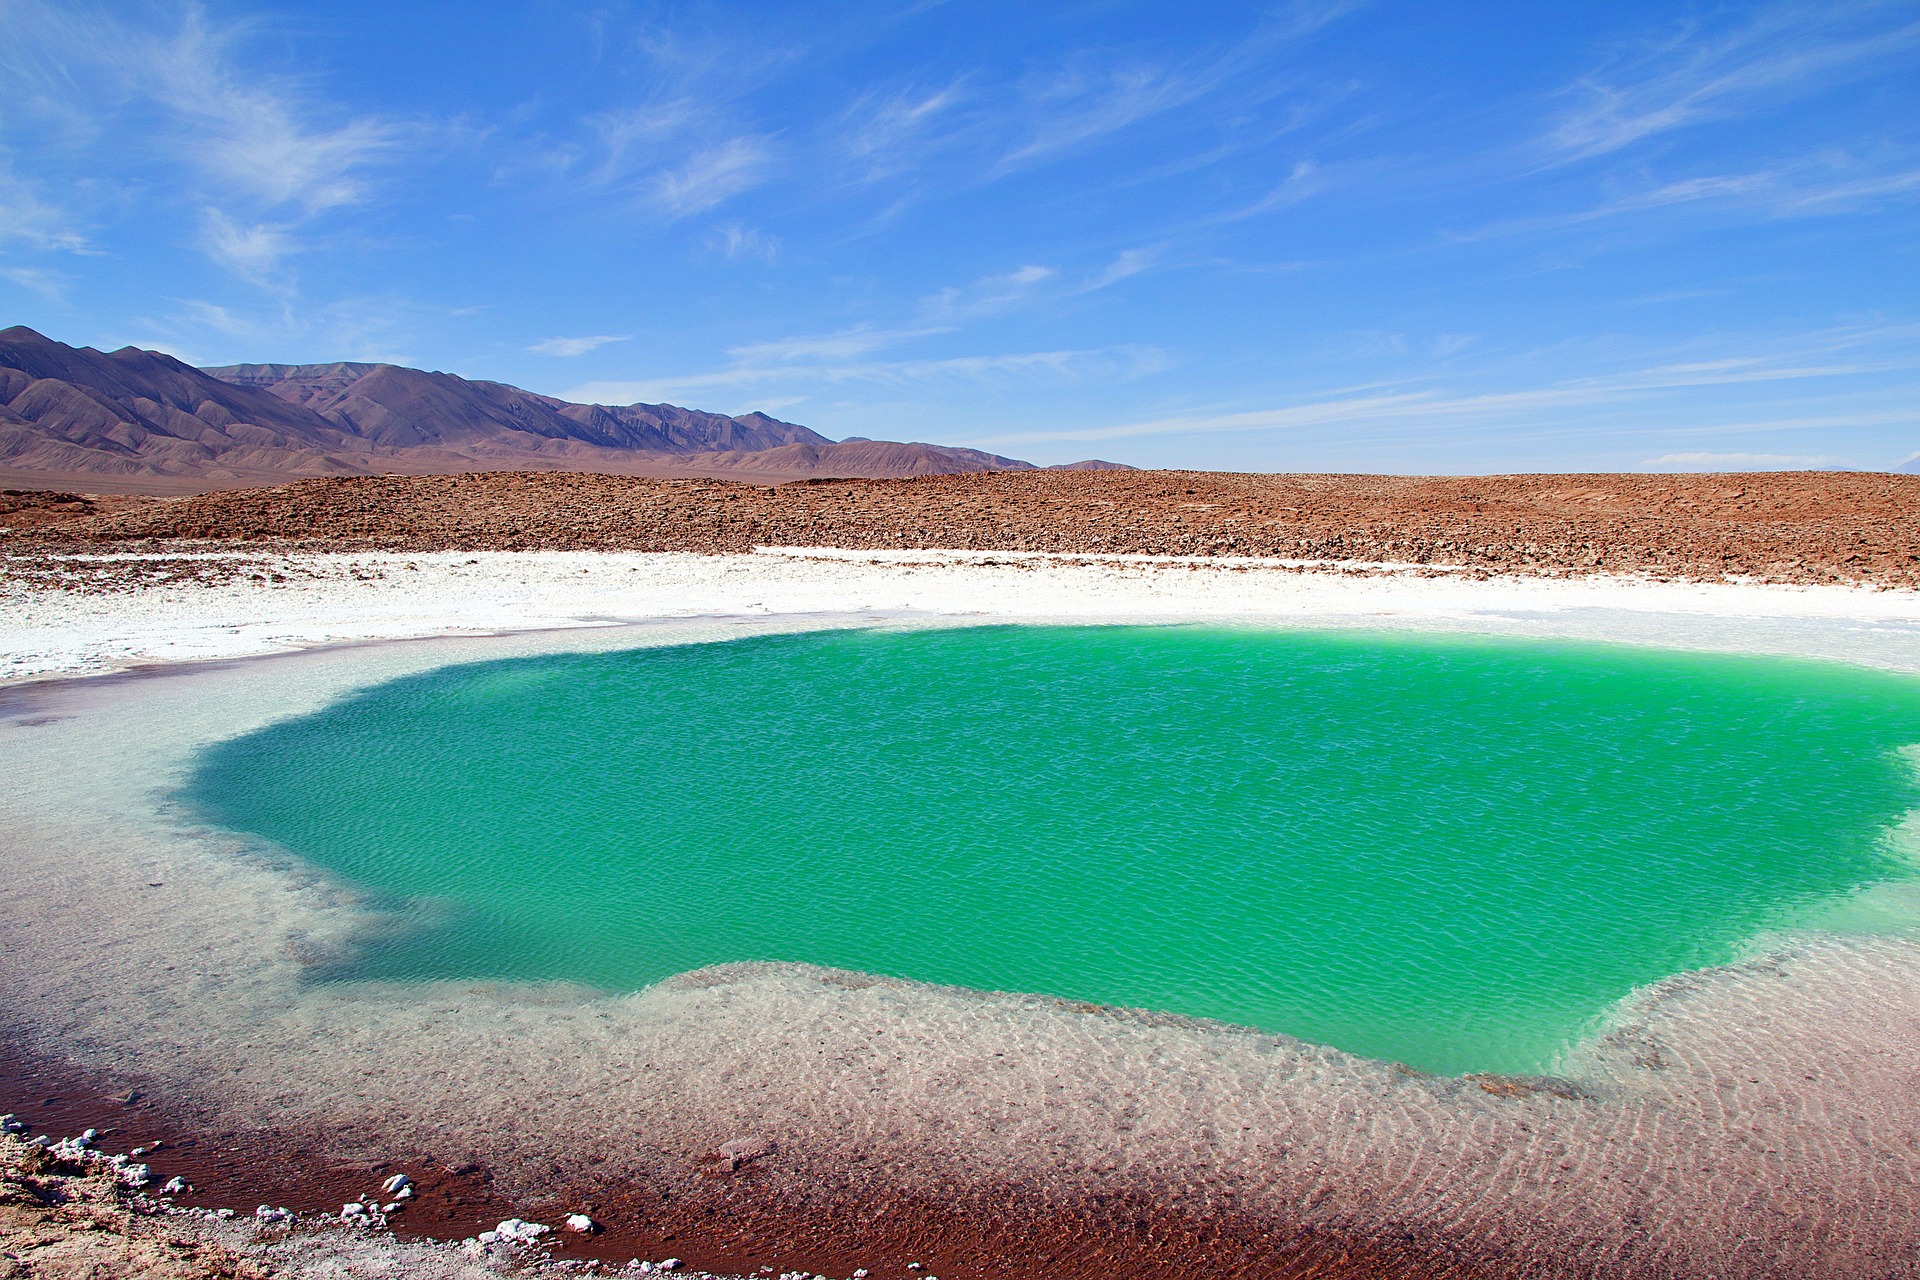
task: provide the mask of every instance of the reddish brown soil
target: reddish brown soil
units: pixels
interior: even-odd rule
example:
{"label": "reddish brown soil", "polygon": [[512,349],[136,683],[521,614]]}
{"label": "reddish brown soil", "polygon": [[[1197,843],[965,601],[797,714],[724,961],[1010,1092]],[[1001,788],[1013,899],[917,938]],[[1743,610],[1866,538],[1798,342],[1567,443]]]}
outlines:
{"label": "reddish brown soil", "polygon": [[866,1267],[876,1280],[923,1280],[930,1274],[957,1280],[1055,1280],[1062,1275],[1258,1278],[1383,1278],[1474,1277],[1486,1273],[1466,1259],[1449,1259],[1412,1241],[1363,1241],[1256,1220],[1214,1207],[1206,1215],[1148,1199],[1060,1205],[1044,1187],[990,1186],[938,1203],[887,1194],[880,1186],[821,1187],[802,1205],[774,1195],[751,1161],[734,1170],[717,1157],[672,1183],[556,1188],[551,1196],[518,1205],[493,1192],[487,1171],[467,1164],[452,1169],[429,1153],[371,1149],[355,1161],[322,1160],[292,1134],[218,1131],[154,1096],[85,1070],[0,1042],[0,1111],[14,1111],[36,1132],[62,1137],[96,1127],[99,1149],[111,1153],[160,1143],[144,1157],[159,1180],[182,1175],[196,1188],[176,1203],[250,1213],[258,1203],[332,1214],[397,1171],[414,1177],[419,1193],[391,1223],[400,1235],[459,1240],[515,1215],[558,1225],[568,1212],[589,1211],[606,1229],[588,1238],[556,1232],[554,1255],[622,1263],[631,1258],[681,1257],[691,1268],[746,1275],[796,1270],[842,1276]]}
{"label": "reddish brown soil", "polygon": [[1773,473],[1735,476],[1557,475],[1486,477],[1295,476],[1176,472],[1000,473],[873,481],[811,481],[768,487],[727,482],[525,472],[448,476],[335,478],[169,499],[118,498],[96,510],[18,510],[0,518],[22,538],[96,544],[199,540],[291,547],[394,550],[567,549],[739,552],[766,545],[1254,556],[1466,566],[1489,571],[1611,571],[1710,580],[1736,574],[1771,581],[1920,585],[1920,477],[1872,473]]}

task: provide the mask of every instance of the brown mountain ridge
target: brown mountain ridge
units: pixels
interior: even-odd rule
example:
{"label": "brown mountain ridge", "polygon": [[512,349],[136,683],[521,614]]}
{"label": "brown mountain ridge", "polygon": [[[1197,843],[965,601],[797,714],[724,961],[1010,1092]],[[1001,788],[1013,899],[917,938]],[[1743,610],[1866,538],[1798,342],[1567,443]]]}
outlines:
{"label": "brown mountain ridge", "polygon": [[[879,478],[1035,469],[1031,463],[971,449],[931,444],[854,439],[836,442],[810,429],[756,412],[735,417],[664,404],[582,405],[494,382],[385,364],[256,364],[199,370],[163,353],[127,347],[111,352],[65,345],[22,325],[0,331],[0,480],[155,492],[278,483],[301,477],[386,473],[429,474],[505,470],[563,470],[635,475],[721,476],[770,482],[813,477]],[[1088,461],[1075,469],[1107,469],[1116,464]]]}

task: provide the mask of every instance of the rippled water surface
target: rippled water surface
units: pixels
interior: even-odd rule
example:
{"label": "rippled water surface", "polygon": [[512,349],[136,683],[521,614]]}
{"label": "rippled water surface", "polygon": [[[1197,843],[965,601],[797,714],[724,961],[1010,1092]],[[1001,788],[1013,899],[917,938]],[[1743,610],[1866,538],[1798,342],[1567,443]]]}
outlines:
{"label": "rippled water surface", "polygon": [[367,950],[353,977],[568,979],[620,990],[717,961],[786,960],[1222,1018],[1440,1071],[1539,1069],[1634,985],[1733,957],[1742,943],[1871,884],[1912,874],[1888,833],[1920,800],[1904,745],[1920,742],[1920,681],[1835,666],[1568,644],[1195,628],[987,627],[913,632],[840,631],[451,667],[384,685],[214,748],[201,759],[187,797],[213,823],[259,835],[381,894],[395,926]]}

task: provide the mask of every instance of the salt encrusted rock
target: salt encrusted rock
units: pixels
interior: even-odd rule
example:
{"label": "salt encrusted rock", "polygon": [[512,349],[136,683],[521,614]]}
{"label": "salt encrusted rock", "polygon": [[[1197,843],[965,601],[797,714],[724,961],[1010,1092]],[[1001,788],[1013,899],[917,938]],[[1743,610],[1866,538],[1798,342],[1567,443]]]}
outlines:
{"label": "salt encrusted rock", "polygon": [[190,1193],[193,1187],[181,1177],[175,1176],[168,1181],[162,1188],[162,1194],[169,1195],[174,1195]]}
{"label": "salt encrusted rock", "polygon": [[492,1232],[481,1232],[477,1239],[483,1244],[501,1243],[516,1244],[529,1244],[535,1242],[552,1228],[542,1224],[511,1218],[500,1222]]}
{"label": "salt encrusted rock", "polygon": [[578,1233],[587,1234],[595,1233],[600,1230],[600,1225],[593,1218],[585,1214],[576,1213],[568,1216],[565,1222],[567,1230]]}
{"label": "salt encrusted rock", "polygon": [[137,1189],[146,1187],[151,1180],[151,1172],[149,1166],[143,1163],[131,1163],[120,1169],[119,1176],[130,1187]]}
{"label": "salt encrusted rock", "polygon": [[398,1192],[412,1185],[412,1180],[407,1174],[400,1173],[386,1179],[382,1184],[381,1190],[389,1194]]}

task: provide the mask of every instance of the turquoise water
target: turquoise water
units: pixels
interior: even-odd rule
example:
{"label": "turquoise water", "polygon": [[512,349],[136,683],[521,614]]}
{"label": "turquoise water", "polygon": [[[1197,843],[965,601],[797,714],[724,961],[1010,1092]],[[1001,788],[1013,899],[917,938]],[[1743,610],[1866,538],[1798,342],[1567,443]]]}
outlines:
{"label": "turquoise water", "polygon": [[1887,834],[1920,800],[1904,745],[1920,742],[1920,681],[1839,666],[1562,643],[1185,627],[986,627],[914,632],[839,631],[450,667],[393,682],[208,750],[186,788],[192,806],[215,824],[264,837],[381,895],[395,921],[350,977],[564,979],[623,990],[717,961],[793,961],[1221,1018],[1439,1071],[1539,1069],[1634,985],[1734,957],[1744,942],[1871,885],[1912,874]]}

